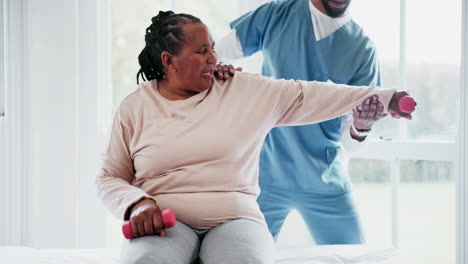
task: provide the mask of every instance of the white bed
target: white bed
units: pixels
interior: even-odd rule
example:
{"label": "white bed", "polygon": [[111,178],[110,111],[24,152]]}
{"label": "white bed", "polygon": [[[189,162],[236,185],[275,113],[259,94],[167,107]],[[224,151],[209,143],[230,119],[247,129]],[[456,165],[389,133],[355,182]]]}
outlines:
{"label": "white bed", "polygon": [[[277,258],[277,264],[305,263],[310,264],[345,264],[407,264],[414,263],[402,257],[397,249],[364,245],[332,245],[328,246],[290,247],[282,247],[278,249]],[[115,248],[97,249],[37,249],[25,247],[2,247],[0,250],[0,263],[3,264],[91,264],[119,264],[119,250]]]}

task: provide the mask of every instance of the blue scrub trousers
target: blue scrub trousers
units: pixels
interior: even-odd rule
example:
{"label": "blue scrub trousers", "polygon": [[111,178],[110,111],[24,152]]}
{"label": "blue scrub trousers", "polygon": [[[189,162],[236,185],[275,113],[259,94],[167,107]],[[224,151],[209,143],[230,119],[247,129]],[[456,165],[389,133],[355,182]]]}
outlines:
{"label": "blue scrub trousers", "polygon": [[358,213],[354,205],[351,192],[347,192],[339,194],[319,194],[298,192],[269,186],[262,186],[260,195],[257,200],[261,210],[264,215],[270,231],[276,241],[277,238],[285,219],[291,210],[296,209],[302,216],[308,228],[310,235],[314,238],[316,245],[343,244],[360,244],[365,243]]}

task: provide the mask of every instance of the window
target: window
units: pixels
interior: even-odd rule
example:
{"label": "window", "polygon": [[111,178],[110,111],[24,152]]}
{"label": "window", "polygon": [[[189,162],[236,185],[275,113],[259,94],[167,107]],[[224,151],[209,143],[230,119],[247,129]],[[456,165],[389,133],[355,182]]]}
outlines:
{"label": "window", "polygon": [[[417,110],[412,121],[398,120],[388,118],[376,125],[371,142],[351,159],[349,169],[354,185],[355,196],[360,209],[368,243],[392,243],[400,248],[404,254],[411,256],[419,263],[455,263],[456,254],[455,211],[455,175],[457,123],[457,105],[460,87],[461,29],[461,1],[457,0],[446,1],[443,6],[437,0],[384,1],[377,6],[370,0],[352,2],[350,10],[353,17],[376,43],[382,68],[383,86],[405,89],[418,100]],[[370,13],[368,6],[373,6]]]}
{"label": "window", "polygon": [[[112,41],[113,45],[112,50],[112,71],[113,101],[114,109],[116,109],[125,96],[136,88],[136,75],[139,69],[138,56],[145,44],[144,39],[145,30],[151,22],[151,18],[156,15],[157,10],[167,10],[171,9],[171,1],[167,0],[147,1],[136,1],[112,0]],[[127,11],[132,9],[132,13]]]}
{"label": "window", "polygon": [[403,160],[400,164],[399,211],[399,246],[403,253],[417,258],[418,263],[455,263],[455,205],[454,162],[445,161]]}
{"label": "window", "polygon": [[[354,186],[354,194],[361,213],[367,242],[373,244],[392,244],[400,248],[404,254],[414,257],[418,263],[455,263],[456,246],[455,227],[455,164],[457,157],[457,105],[460,87],[461,29],[461,0],[448,0],[441,5],[439,0],[381,1],[376,6],[373,0],[352,1],[350,12],[357,23],[361,25],[377,46],[381,65],[384,86],[407,90],[419,100],[417,110],[412,121],[398,120],[388,117],[374,127],[372,137],[362,149],[351,155],[349,170]],[[151,0],[133,2],[122,0],[113,0],[113,75],[114,109],[128,93],[136,88],[136,74],[139,68],[137,58],[144,45],[144,30],[158,10],[172,10],[194,14],[209,25],[215,40],[227,32],[229,22],[246,11],[245,4],[250,1],[225,1],[207,0],[202,3],[186,0]],[[293,211],[285,222],[277,244],[310,243],[309,235],[299,215]],[[120,236],[120,221],[115,220],[109,227],[111,232]],[[109,238],[110,245],[121,239]],[[264,1],[258,0],[250,8]]]}
{"label": "window", "polygon": [[[120,0],[113,0],[113,52],[112,56],[113,62],[113,76],[114,110],[122,100],[128,93],[136,88],[136,75],[139,69],[138,56],[145,44],[144,39],[145,29],[150,25],[152,16],[156,16],[160,9],[164,11],[171,10],[188,13],[197,16],[205,23],[210,26],[211,33],[214,40],[218,39],[228,32],[229,28],[228,23],[236,18],[237,10],[237,1],[219,1],[211,0],[203,1],[202,6],[199,2],[184,0],[175,0],[139,1],[135,2]],[[131,14],[127,11],[131,9]]]}

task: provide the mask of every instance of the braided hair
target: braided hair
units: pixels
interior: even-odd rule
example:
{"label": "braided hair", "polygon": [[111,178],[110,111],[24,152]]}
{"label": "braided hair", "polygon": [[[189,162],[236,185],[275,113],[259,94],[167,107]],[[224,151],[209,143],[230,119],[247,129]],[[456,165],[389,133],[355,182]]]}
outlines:
{"label": "braided hair", "polygon": [[152,18],[152,23],[146,30],[145,40],[146,44],[138,57],[139,65],[141,67],[137,74],[137,84],[139,84],[139,77],[142,77],[143,81],[150,80],[163,80],[165,77],[164,67],[161,58],[162,51],[167,51],[173,54],[177,54],[185,40],[181,25],[200,22],[202,21],[198,18],[187,14],[176,14],[171,11],[159,11],[158,15]]}

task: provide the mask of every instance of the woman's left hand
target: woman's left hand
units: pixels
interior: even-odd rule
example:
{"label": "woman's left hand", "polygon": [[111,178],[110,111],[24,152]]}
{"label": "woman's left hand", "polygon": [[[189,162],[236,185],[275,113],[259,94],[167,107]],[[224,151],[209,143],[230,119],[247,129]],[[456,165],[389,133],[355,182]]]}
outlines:
{"label": "woman's left hand", "polygon": [[161,217],[161,212],[159,207],[155,201],[151,199],[146,198],[141,200],[132,207],[130,215],[131,224],[131,228],[134,238],[143,236],[159,234],[161,236],[165,236],[164,226]]}
{"label": "woman's left hand", "polygon": [[227,80],[234,76],[236,71],[240,71],[241,72],[243,70],[242,67],[233,68],[235,67],[232,65],[223,65],[220,63],[215,66],[215,74],[216,78],[221,79]]}

